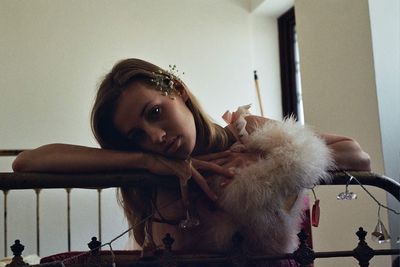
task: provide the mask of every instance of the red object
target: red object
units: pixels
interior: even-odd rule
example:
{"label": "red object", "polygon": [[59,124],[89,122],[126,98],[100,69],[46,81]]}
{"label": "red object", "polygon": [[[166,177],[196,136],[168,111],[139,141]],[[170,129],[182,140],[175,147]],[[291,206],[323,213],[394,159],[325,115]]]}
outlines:
{"label": "red object", "polygon": [[304,229],[304,230],[308,236],[307,240],[306,241],[307,245],[311,248],[313,248],[312,234],[311,215],[311,208],[309,203],[310,201],[308,196],[304,196],[304,198],[303,198],[305,210],[304,209],[305,215],[303,221],[301,224],[301,228]]}
{"label": "red object", "polygon": [[311,218],[312,226],[317,227],[318,227],[319,223],[320,215],[320,209],[319,204],[320,200],[318,199],[316,199],[313,205],[312,209],[312,213]]}

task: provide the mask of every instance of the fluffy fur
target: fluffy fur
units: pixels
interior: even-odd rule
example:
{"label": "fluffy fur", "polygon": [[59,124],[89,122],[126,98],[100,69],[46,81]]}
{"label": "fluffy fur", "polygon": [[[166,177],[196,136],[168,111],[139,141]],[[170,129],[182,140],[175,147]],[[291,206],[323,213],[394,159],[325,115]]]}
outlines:
{"label": "fluffy fur", "polygon": [[330,179],[327,170],[333,167],[333,161],[329,150],[323,141],[319,138],[309,129],[297,123],[292,118],[280,123],[267,123],[242,140],[247,151],[259,152],[261,156],[258,162],[239,170],[230,184],[221,190],[218,205],[226,212],[225,216],[219,218],[208,232],[207,238],[215,241],[218,249],[226,249],[234,232],[239,231],[245,238],[245,245],[247,249],[254,252],[277,253],[291,252],[297,247],[296,234],[298,233],[304,207],[303,196],[304,190],[318,184],[320,180]]}

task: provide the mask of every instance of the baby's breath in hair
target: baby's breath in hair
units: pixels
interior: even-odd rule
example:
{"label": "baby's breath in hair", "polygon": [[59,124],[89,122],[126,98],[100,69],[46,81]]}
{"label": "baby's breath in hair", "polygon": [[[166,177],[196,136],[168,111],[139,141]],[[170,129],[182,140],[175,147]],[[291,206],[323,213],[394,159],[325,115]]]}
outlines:
{"label": "baby's breath in hair", "polygon": [[[157,88],[163,95],[168,96],[172,99],[174,99],[177,91],[177,83],[181,82],[180,78],[179,77],[179,72],[175,65],[169,65],[169,70],[167,71],[162,70],[158,70],[158,72],[153,72],[154,78],[150,80],[155,83]],[[182,72],[182,75],[184,75],[184,72]]]}

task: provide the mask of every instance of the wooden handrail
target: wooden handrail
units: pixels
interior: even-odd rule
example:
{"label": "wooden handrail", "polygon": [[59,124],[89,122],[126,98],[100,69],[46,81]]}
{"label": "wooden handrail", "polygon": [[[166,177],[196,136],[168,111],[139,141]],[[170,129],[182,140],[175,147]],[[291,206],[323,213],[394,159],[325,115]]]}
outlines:
{"label": "wooden handrail", "polygon": [[[347,172],[357,178],[361,184],[380,188],[391,194],[393,196],[400,202],[400,183],[389,177],[378,174],[371,172]],[[321,185],[345,185],[348,183],[349,179],[348,175],[342,171],[332,173],[334,174],[331,183],[325,183],[327,184],[322,183]],[[355,180],[351,180],[349,184],[355,185],[359,184]]]}
{"label": "wooden handrail", "polygon": [[91,188],[96,189],[100,188],[123,187],[138,187],[161,186],[169,188],[176,188],[178,185],[178,179],[173,176],[158,176],[145,171],[136,171],[132,172],[95,173],[45,173],[23,172],[18,173],[12,172],[6,172],[0,173],[0,190],[32,189],[39,188],[43,189],[56,188]]}
{"label": "wooden handrail", "polygon": [[[178,178],[171,176],[158,176],[145,171],[132,171],[130,172],[94,173],[31,173],[20,173],[6,172],[0,173],[0,190],[31,189],[40,188],[44,189],[49,188],[97,188],[124,187],[139,187],[160,186],[168,188],[179,188]],[[348,172],[355,177],[364,185],[379,187],[393,195],[400,202],[400,184],[391,178],[370,172]],[[344,172],[338,172],[333,173],[332,185],[345,185],[349,181],[349,177]],[[358,184],[353,179],[349,184]]]}
{"label": "wooden handrail", "polygon": [[0,156],[16,156],[20,153],[26,150],[7,149],[9,150],[0,150]]}

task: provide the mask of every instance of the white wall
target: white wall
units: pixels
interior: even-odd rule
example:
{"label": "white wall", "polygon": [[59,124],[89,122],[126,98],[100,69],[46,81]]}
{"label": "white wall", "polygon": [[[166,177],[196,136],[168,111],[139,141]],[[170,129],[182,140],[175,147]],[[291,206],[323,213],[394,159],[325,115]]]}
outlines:
{"label": "white wall", "polygon": [[[75,1],[53,0],[21,1],[1,0],[0,5],[0,149],[19,148],[32,148],[46,143],[59,142],[96,146],[89,127],[89,115],[97,83],[102,75],[109,71],[116,61],[128,57],[139,57],[165,67],[175,63],[185,74],[183,78],[212,117],[221,122],[220,116],[228,109],[235,109],[238,105],[253,103],[253,113],[259,113],[253,79],[253,69],[258,70],[266,115],[276,119],[281,117],[276,24],[274,20],[264,19],[250,13],[250,3],[246,0],[176,0],[160,1],[138,0],[134,1],[122,0],[113,1],[99,0]],[[63,190],[51,192],[45,191],[41,197],[42,229],[41,256],[66,250],[63,220],[66,216],[63,208],[66,204],[66,196]],[[8,243],[19,237],[26,246],[26,254],[35,253],[35,195],[29,190],[9,193],[9,224]],[[84,249],[91,236],[97,234],[96,210],[97,193],[84,190],[73,191],[73,224],[81,231],[72,233],[73,249]],[[111,190],[104,198],[110,206],[104,211],[103,218],[105,222],[103,238],[106,242],[125,228],[122,213],[110,213],[117,210],[114,194]],[[11,170],[10,165],[12,159],[1,159],[0,166],[2,172]],[[3,253],[3,241],[0,245],[0,258]],[[124,240],[114,248],[123,248]],[[82,206],[83,212],[77,210],[75,206]],[[4,239],[1,231],[0,240]],[[0,218],[1,230],[3,222]]]}
{"label": "white wall", "polygon": [[[158,2],[155,6],[152,1],[86,1],[82,2],[58,1],[2,1],[1,16],[2,47],[1,54],[1,87],[3,91],[1,109],[3,130],[2,135],[2,147],[30,147],[53,141],[62,141],[87,144],[96,144],[87,137],[91,135],[88,122],[88,117],[95,88],[100,76],[106,73],[117,60],[128,57],[140,57],[164,66],[173,63],[186,73],[184,78],[212,115],[218,117],[226,108],[247,102],[254,102],[252,79],[252,69],[250,65],[249,32],[249,13],[240,1],[178,1]],[[221,106],[221,98],[226,99],[226,91],[233,97],[231,102]],[[239,97],[234,92],[247,92]],[[213,97],[208,96],[212,90]]]}
{"label": "white wall", "polygon": [[252,48],[251,52],[252,64],[257,71],[261,90],[261,96],[264,112],[267,117],[278,120],[282,119],[281,83],[280,78],[278,30],[277,18],[294,5],[294,0],[251,0],[251,5],[252,15],[250,21],[251,25],[252,43]]}
{"label": "white wall", "polygon": [[[360,0],[324,0],[320,1],[296,0],[295,5],[299,41],[303,96],[305,115],[305,122],[315,126],[319,130],[347,135],[355,138],[370,155],[372,162],[372,170],[378,173],[383,173],[383,163],[377,94],[376,90],[368,1]],[[377,222],[377,205],[361,190],[355,186],[350,188],[358,194],[358,201],[342,202],[336,200],[337,193],[343,191],[344,187],[318,188],[317,195],[321,200],[321,221],[319,227],[313,229],[314,245],[320,250],[351,250],[357,246],[357,239],[354,233],[361,225],[369,233],[367,241],[370,246],[376,248],[388,248],[388,245],[378,245],[371,241],[370,236]],[[358,266],[357,262],[352,259],[320,259],[315,266]],[[376,257],[371,262],[371,266],[390,266],[390,257]],[[383,190],[368,188],[380,201],[386,204],[386,195]],[[387,213],[381,213],[383,221],[387,225]]]}
{"label": "white wall", "polygon": [[[374,62],[378,101],[384,161],[384,171],[386,175],[395,179],[400,183],[400,144],[398,141],[400,134],[400,66],[400,2],[396,0],[376,1],[378,0],[369,0],[369,11],[370,15]],[[400,235],[400,216],[389,213],[392,242],[392,247],[399,248],[400,244],[396,244],[396,240]],[[388,201],[389,205],[399,211],[400,209],[400,203],[390,195],[388,195]]]}
{"label": "white wall", "polygon": [[[279,61],[278,32],[277,22],[275,18],[259,14],[254,13],[250,19],[251,25],[250,33],[252,34],[251,44],[252,50],[251,56],[253,69],[258,71],[257,72],[259,83],[261,99],[264,115],[270,118],[278,120],[282,120],[281,94],[280,75]],[[258,107],[258,102],[254,102],[254,107]]]}

